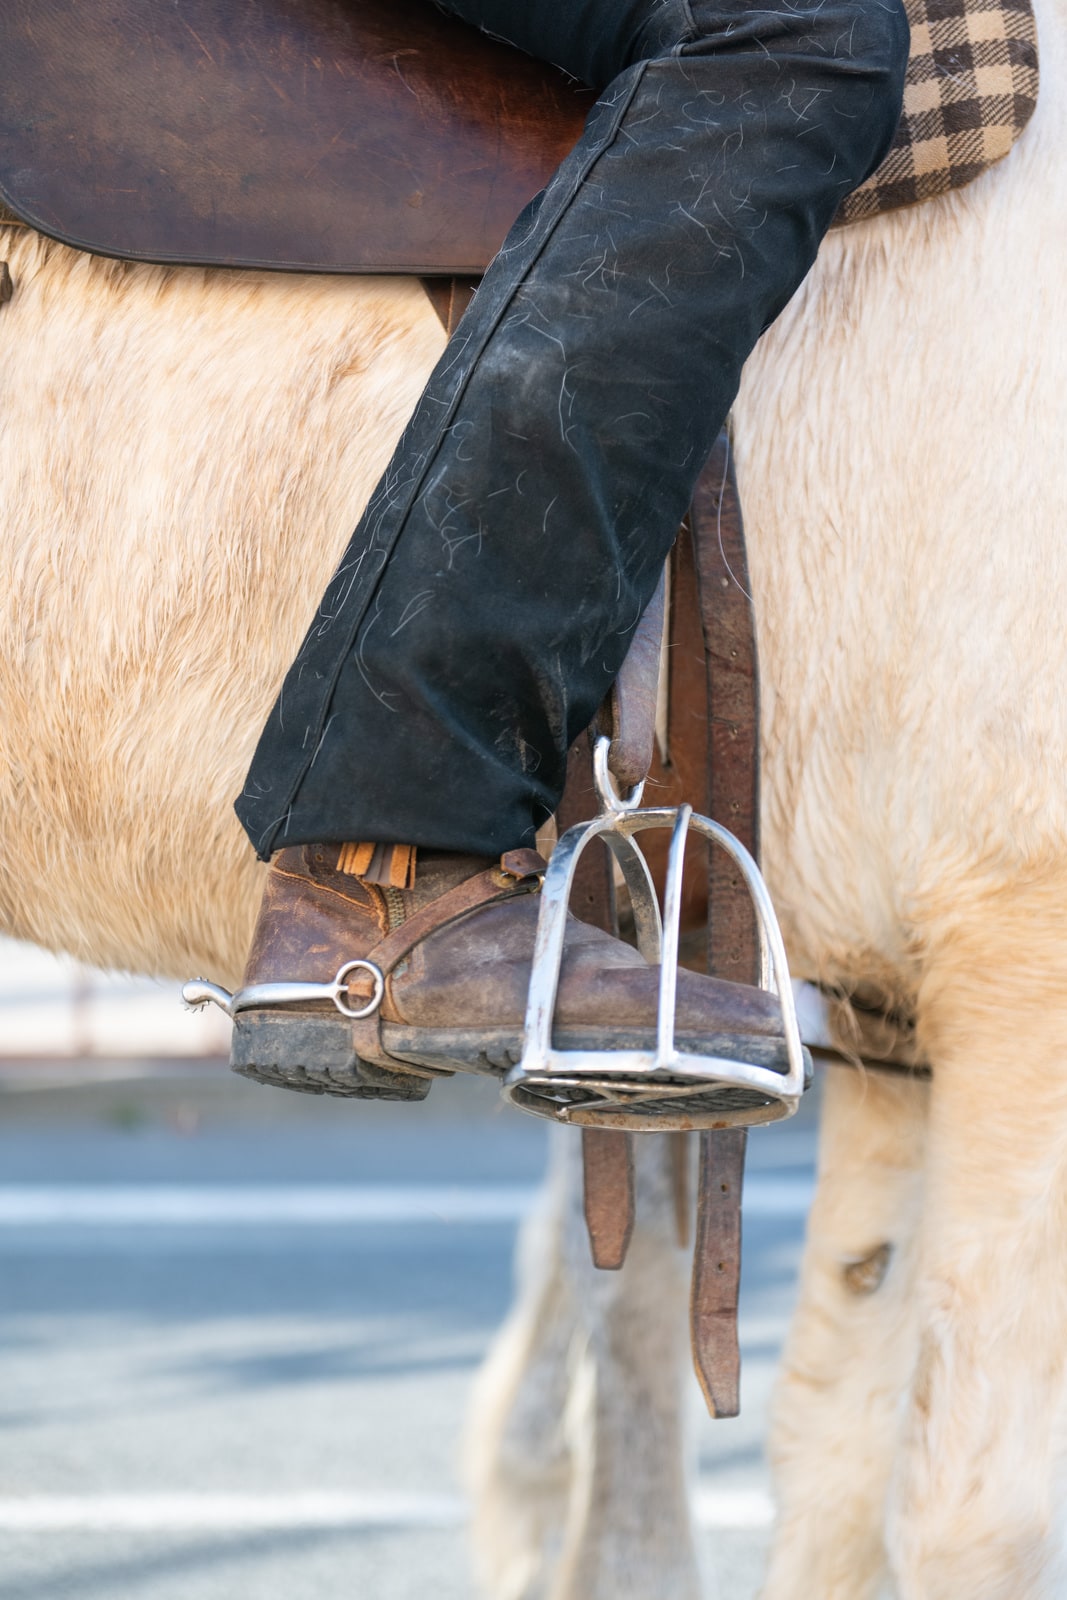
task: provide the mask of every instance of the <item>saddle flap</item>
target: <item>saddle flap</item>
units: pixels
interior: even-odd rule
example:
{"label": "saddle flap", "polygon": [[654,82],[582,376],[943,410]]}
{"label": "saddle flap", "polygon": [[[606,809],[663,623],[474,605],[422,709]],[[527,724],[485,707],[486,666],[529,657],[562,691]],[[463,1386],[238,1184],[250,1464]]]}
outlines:
{"label": "saddle flap", "polygon": [[478,33],[422,0],[113,0],[8,0],[0,11],[0,197],[22,221],[68,244],[104,255],[166,263],[271,267],[303,271],[467,274],[482,272],[513,221],[574,143],[593,97],[560,73]]}

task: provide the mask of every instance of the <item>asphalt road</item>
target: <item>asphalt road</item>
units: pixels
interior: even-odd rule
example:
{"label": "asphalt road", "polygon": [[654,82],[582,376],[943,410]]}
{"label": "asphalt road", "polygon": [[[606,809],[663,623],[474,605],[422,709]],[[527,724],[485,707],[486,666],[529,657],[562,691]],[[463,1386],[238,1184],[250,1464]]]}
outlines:
{"label": "asphalt road", "polygon": [[[508,1303],[515,1228],[544,1164],[544,1129],[535,1121],[499,1107],[490,1085],[470,1080],[439,1086],[424,1107],[364,1107],[264,1090],[202,1063],[143,1076],[128,1063],[125,1081],[42,1087],[42,1068],[0,1069],[0,1594],[7,1600],[209,1600],[475,1600],[455,1457],[470,1380]],[[791,1299],[815,1144],[810,1110],[788,1125],[752,1135],[742,1307],[743,1417],[711,1425],[692,1386],[700,1459],[698,1506],[708,1596],[748,1600],[755,1596],[770,1516],[762,1447],[769,1384]]]}

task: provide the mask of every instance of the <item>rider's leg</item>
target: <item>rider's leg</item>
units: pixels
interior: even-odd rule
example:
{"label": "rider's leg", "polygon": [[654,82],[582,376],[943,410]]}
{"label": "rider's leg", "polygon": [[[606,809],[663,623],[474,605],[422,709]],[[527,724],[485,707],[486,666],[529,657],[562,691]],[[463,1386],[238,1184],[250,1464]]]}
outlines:
{"label": "rider's leg", "polygon": [[[514,227],[440,362],[334,576],[263,734],[237,811],[262,856],[279,850],[248,978],[332,976],[337,955],[366,955],[395,926],[432,900],[451,916],[440,894],[484,863],[465,860],[527,845],[560,798],[567,747],[588,724],[616,674],[754,342],[802,280],[841,198],[877,164],[897,123],[907,32],[897,0],[796,0],[769,10],[730,0],[457,0],[451,10],[606,87],[575,150]],[[388,992],[385,1018],[425,1029],[522,1019],[532,937],[533,905],[528,896],[478,912],[422,941]],[[571,934],[560,996],[562,1018],[594,1025],[583,1048],[655,1014],[655,978],[625,947],[585,930]],[[754,997],[685,973],[679,999],[681,1031],[767,1034],[777,1026]],[[461,854],[429,857],[412,887],[366,863],[367,841]],[[408,1059],[442,1063],[441,1053],[408,1044]]]}
{"label": "rider's leg", "polygon": [[489,854],[525,842],[558,803],[567,747],[588,724],[616,673],[753,344],[802,280],[840,200],[877,162],[896,126],[907,34],[897,0],[800,0],[766,9],[737,0],[523,0],[454,0],[449,9],[601,83],[610,80],[575,151],[513,229],[440,363],[345,553],[267,725],[237,809],[260,854],[310,840],[384,840]]}

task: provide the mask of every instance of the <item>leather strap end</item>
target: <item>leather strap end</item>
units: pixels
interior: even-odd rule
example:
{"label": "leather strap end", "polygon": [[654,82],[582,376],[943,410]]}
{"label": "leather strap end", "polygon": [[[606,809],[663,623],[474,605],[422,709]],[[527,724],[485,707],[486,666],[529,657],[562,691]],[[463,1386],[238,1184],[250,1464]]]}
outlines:
{"label": "leather strap end", "polygon": [[500,870],[506,876],[520,881],[525,879],[543,874],[547,866],[545,859],[535,850],[528,848],[519,848],[504,853],[500,859]]}
{"label": "leather strap end", "polygon": [[410,889],[414,886],[417,850],[415,846],[393,844],[389,869],[389,886],[398,889]]}
{"label": "leather strap end", "polygon": [[337,863],[337,870],[346,875],[362,877],[370,867],[375,847],[374,843],[347,843],[340,846]]}

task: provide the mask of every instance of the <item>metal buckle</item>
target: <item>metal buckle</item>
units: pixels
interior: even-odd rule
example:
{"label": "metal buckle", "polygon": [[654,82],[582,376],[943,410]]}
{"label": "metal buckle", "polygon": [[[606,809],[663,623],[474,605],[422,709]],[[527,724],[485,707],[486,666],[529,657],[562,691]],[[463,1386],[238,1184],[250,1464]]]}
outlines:
{"label": "metal buckle", "polygon": [[[207,1003],[215,1003],[233,1019],[243,1010],[305,1004],[328,1000],[348,1019],[357,1020],[370,1016],[379,1009],[384,995],[385,979],[381,969],[373,962],[359,958],[343,964],[330,984],[298,981],[266,983],[248,986],[232,994],[221,987],[202,979],[191,980],[182,987],[182,998],[188,1006],[197,1008]],[[347,1003],[349,975],[360,969],[370,974],[374,986],[371,1001],[358,1009]]]}
{"label": "metal buckle", "polygon": [[[766,886],[753,857],[730,831],[689,807],[640,809],[641,785],[624,797],[614,789],[607,763],[609,741],[602,736],[594,749],[594,769],[602,811],[595,820],[570,828],[555,846],[544,880],[528,997],[522,1058],[504,1079],[504,1096],[523,1110],[580,1126],[607,1126],[639,1131],[728,1126],[780,1120],[795,1113],[806,1083],[806,1067],[782,936]],[[759,929],[760,988],[775,994],[781,1004],[787,1071],[679,1049],[675,1042],[675,1013],[684,850],[691,830],[727,852],[737,867],[752,899]],[[564,946],[568,905],[578,860],[593,839],[602,839],[616,858],[631,898],[638,949],[648,962],[660,965],[656,1049],[581,1052],[553,1046],[552,1025]],[[662,920],[649,868],[633,836],[649,828],[672,828]]]}

